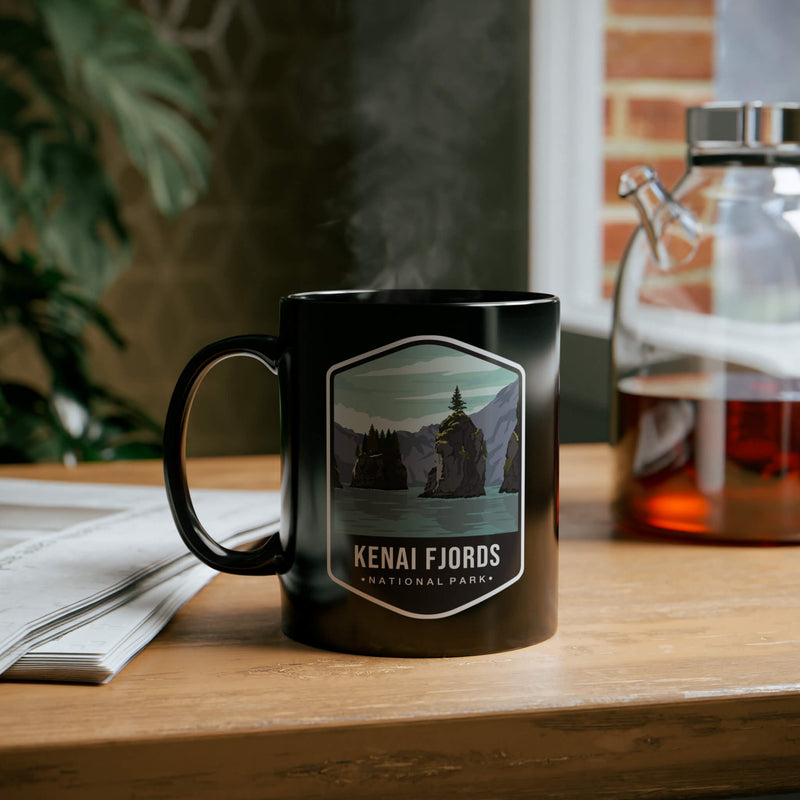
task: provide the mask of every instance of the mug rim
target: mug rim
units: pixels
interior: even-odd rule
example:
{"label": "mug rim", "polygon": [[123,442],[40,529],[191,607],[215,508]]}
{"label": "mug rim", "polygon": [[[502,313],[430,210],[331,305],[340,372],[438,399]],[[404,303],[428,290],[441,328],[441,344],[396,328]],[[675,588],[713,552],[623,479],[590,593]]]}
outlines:
{"label": "mug rim", "polygon": [[341,290],[326,290],[294,293],[287,296],[284,300],[306,303],[329,304],[341,303],[346,304],[419,305],[464,306],[498,306],[531,305],[559,303],[558,296],[548,293],[512,290],[458,289],[345,289]]}

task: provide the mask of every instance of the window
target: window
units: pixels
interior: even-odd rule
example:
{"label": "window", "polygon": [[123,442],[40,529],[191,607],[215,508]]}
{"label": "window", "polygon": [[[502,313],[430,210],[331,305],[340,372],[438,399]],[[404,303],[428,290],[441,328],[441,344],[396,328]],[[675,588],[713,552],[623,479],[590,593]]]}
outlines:
{"label": "window", "polygon": [[531,95],[530,288],[555,293],[562,299],[562,326],[569,331],[607,336],[611,318],[610,302],[602,297],[602,238],[601,221],[603,126],[604,39],[605,3],[601,0],[532,0],[531,26]]}
{"label": "window", "polygon": [[[727,6],[750,9],[750,16],[760,14],[764,4],[740,0],[718,3],[713,0],[532,0],[532,51],[530,287],[554,292],[561,296],[565,331],[608,336],[614,280],[625,246],[637,222],[633,209],[615,196],[618,176],[631,165],[652,163],[667,186],[673,185],[685,169],[685,108],[713,100],[714,35],[719,25],[714,13],[721,14]],[[796,6],[796,0],[776,0],[769,7],[784,3]]]}

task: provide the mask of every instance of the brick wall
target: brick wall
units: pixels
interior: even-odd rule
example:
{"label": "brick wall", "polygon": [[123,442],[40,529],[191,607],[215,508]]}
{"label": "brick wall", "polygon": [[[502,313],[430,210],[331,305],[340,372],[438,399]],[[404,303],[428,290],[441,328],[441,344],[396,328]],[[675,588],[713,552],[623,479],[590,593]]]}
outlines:
{"label": "brick wall", "polygon": [[604,233],[604,261],[603,290],[606,297],[612,296],[618,266],[626,244],[636,224],[635,213],[628,203],[617,198],[618,177],[627,167],[647,162],[658,170],[666,186],[671,187],[685,170],[685,108],[712,100],[714,0],[606,0],[606,59],[603,229]]}

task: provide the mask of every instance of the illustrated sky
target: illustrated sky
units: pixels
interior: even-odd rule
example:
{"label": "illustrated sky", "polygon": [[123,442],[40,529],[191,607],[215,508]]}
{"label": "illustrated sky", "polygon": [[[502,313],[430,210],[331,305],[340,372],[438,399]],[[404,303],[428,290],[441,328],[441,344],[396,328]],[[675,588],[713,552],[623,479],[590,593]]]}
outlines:
{"label": "illustrated sky", "polygon": [[426,425],[440,422],[452,412],[449,408],[454,391],[458,385],[468,415],[481,410],[504,388],[518,379],[516,372],[462,351],[439,344],[421,344],[409,346],[336,373],[333,383],[334,420],[341,425],[359,433],[366,432],[372,424],[377,429],[403,430],[414,432]]}

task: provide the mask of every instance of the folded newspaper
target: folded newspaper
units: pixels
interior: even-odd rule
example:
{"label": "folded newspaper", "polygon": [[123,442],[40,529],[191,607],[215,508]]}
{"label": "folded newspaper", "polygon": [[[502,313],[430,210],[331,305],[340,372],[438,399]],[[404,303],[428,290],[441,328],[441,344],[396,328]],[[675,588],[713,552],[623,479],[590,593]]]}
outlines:
{"label": "folded newspaper", "polygon": [[[0,679],[106,683],[158,633],[176,611],[216,574],[187,551],[174,526],[163,488],[0,479]],[[198,490],[191,494],[198,514],[211,535],[230,548],[257,542],[278,529],[280,505],[278,492]]]}

